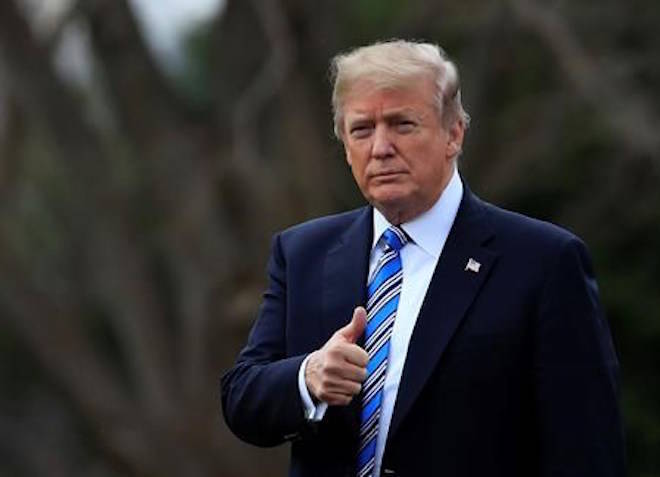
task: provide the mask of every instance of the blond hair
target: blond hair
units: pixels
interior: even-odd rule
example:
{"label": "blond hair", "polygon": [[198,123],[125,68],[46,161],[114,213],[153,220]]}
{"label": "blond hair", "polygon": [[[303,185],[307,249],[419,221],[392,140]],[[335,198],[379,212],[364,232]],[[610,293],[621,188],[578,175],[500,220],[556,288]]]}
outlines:
{"label": "blond hair", "polygon": [[436,90],[434,101],[437,112],[445,127],[457,121],[462,121],[466,129],[471,119],[462,106],[458,72],[456,67],[439,45],[395,39],[357,48],[334,57],[331,64],[331,72],[333,83],[332,105],[334,118],[334,130],[336,137],[342,140],[343,102],[357,81],[368,79],[375,89],[382,89],[410,87],[411,79],[426,77],[433,80]]}

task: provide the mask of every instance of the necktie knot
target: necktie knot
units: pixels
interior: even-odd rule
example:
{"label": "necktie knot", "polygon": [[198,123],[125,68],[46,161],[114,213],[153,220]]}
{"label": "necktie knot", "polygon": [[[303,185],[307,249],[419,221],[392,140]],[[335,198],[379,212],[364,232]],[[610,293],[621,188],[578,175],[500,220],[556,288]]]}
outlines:
{"label": "necktie knot", "polygon": [[408,242],[408,238],[405,232],[401,228],[396,226],[392,226],[383,232],[382,237],[387,247],[397,252]]}

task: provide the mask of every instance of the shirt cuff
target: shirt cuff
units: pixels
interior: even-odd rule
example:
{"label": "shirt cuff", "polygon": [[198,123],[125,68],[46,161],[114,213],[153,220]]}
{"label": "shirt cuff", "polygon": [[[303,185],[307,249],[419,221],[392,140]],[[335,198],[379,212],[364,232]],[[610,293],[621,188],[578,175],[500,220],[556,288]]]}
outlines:
{"label": "shirt cuff", "polygon": [[301,364],[298,375],[298,385],[299,391],[304,407],[305,418],[309,421],[317,422],[322,420],[329,404],[321,401],[318,405],[314,405],[305,381],[305,374],[306,366],[310,356],[308,355]]}

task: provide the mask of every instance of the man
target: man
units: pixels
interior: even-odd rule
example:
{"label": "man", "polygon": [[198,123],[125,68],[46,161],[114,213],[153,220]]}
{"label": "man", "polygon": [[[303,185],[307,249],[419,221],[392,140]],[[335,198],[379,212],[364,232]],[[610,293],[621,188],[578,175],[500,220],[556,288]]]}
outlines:
{"label": "man", "polygon": [[335,58],[333,103],[336,134],[345,147],[346,159],[369,207],[296,225],[274,237],[268,271],[270,280],[257,321],[234,367],[222,379],[222,404],[228,426],[243,440],[264,447],[292,441],[290,476],[607,476],[624,475],[622,432],[617,400],[617,361],[599,302],[597,287],[586,248],[577,237],[555,226],[496,208],[472,195],[455,167],[469,118],[462,108],[457,69],[435,45],[395,40],[363,47]]}

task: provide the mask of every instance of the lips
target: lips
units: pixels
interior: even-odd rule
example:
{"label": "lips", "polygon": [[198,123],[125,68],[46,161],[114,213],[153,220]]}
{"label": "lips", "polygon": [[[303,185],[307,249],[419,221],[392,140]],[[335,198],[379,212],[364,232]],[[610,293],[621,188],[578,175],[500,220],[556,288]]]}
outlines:
{"label": "lips", "polygon": [[386,179],[395,177],[407,173],[404,171],[383,171],[385,172],[381,172],[370,175],[372,179]]}

